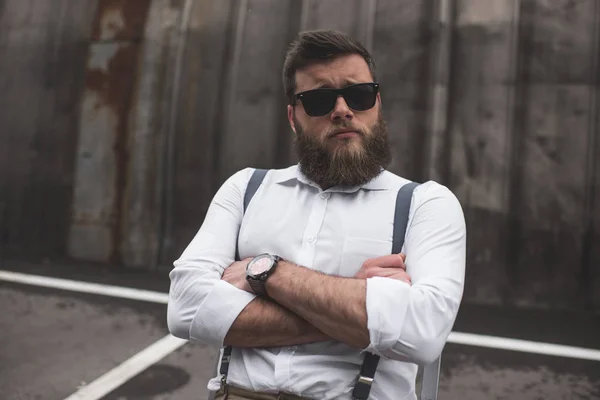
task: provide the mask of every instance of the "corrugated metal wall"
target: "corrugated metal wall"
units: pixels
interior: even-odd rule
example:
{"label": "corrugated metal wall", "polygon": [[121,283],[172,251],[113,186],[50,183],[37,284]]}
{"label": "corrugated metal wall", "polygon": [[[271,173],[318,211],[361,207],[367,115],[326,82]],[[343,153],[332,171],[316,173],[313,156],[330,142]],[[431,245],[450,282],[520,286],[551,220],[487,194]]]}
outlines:
{"label": "corrugated metal wall", "polygon": [[[74,107],[68,128],[54,135],[45,129],[56,122],[56,103],[43,96],[47,89],[36,81],[48,71],[32,64],[17,49],[24,40],[14,13],[6,10],[23,0],[7,0],[0,12],[0,43],[10,50],[0,61],[0,71],[15,73],[16,81],[1,74],[2,96],[0,143],[10,143],[15,163],[2,156],[1,182],[12,194],[3,194],[7,208],[3,242],[21,250],[27,246],[43,252],[64,247],[73,176],[90,176],[77,182],[71,233],[82,227],[79,212],[105,210],[92,219],[87,235],[71,234],[71,255],[102,260],[112,260],[144,266],[171,264],[198,229],[215,190],[233,172],[246,166],[281,167],[294,162],[280,77],[285,48],[300,29],[336,28],[357,36],[372,50],[379,68],[384,109],[396,151],[392,171],[416,180],[435,179],[449,186],[463,202],[469,230],[467,301],[600,310],[600,209],[596,195],[600,182],[599,104],[600,2],[581,0],[222,0],[150,0],[137,61],[129,64],[131,98],[126,113],[129,123],[125,131],[111,131],[126,147],[111,148],[109,139],[99,146],[109,155],[82,175],[83,156],[93,158],[98,149],[82,153],[82,143],[89,143],[92,130],[79,128],[79,152],[73,156],[77,126],[102,124],[85,114],[84,71],[93,59],[79,46],[78,59],[67,65],[74,72],[58,80],[54,96],[67,97],[84,108],[77,118]],[[59,2],[63,7],[74,6],[81,17],[60,17],[56,7],[34,12],[55,35],[83,42],[90,36],[95,2]],[[37,49],[31,52],[55,72],[62,61],[47,55],[67,45],[51,42],[47,33],[40,34]],[[20,110],[27,92],[45,117],[26,118]],[[115,169],[105,186],[89,183],[95,169]],[[37,193],[57,191],[62,188],[54,214]],[[96,190],[91,202],[78,200],[77,190]],[[99,230],[107,233],[102,249],[91,248]],[[31,167],[35,147],[47,163]],[[38,224],[37,219],[54,224],[59,235],[48,233],[48,225]],[[57,186],[60,170],[70,177]],[[20,91],[13,86],[19,80],[29,89]],[[33,171],[42,171],[44,179],[33,180]],[[123,2],[99,0],[101,7]],[[34,193],[29,203],[22,201],[28,190]],[[77,77],[76,84],[66,85],[65,80]],[[118,151],[122,151],[126,162],[118,162]],[[79,26],[78,35],[67,34]]]}

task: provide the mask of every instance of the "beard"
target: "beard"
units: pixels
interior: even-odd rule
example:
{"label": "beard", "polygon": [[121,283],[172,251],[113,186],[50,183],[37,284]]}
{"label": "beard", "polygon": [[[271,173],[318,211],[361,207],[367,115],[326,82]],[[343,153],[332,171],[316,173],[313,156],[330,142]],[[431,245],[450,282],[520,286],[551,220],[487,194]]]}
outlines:
{"label": "beard", "polygon": [[[294,116],[296,131],[294,143],[299,162],[300,171],[308,178],[319,185],[324,190],[333,186],[362,186],[380,174],[382,168],[387,168],[391,161],[391,149],[389,144],[387,127],[380,111],[377,122],[371,126],[367,132],[346,121],[336,124],[325,134],[305,131]],[[337,140],[333,149],[328,148],[327,144],[329,133],[339,129],[352,129],[359,133],[359,137]]]}

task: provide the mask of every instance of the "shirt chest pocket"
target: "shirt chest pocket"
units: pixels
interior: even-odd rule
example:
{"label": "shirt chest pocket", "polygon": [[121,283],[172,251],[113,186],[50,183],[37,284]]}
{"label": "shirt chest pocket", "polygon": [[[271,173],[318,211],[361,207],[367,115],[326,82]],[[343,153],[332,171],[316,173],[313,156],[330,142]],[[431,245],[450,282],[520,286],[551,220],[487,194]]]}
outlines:
{"label": "shirt chest pocket", "polygon": [[343,244],[339,272],[339,276],[350,277],[355,275],[360,269],[364,262],[368,259],[391,254],[392,243],[389,241],[360,237],[346,237]]}

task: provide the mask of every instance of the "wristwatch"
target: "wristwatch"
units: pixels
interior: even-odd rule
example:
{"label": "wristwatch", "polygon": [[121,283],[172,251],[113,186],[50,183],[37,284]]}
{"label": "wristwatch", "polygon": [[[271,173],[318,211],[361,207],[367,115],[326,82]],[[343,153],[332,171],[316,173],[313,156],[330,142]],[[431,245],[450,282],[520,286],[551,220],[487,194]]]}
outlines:
{"label": "wristwatch", "polygon": [[277,265],[281,258],[281,257],[267,253],[263,253],[253,258],[248,264],[246,272],[246,279],[255,294],[263,296],[267,296],[265,285],[267,278],[274,272]]}

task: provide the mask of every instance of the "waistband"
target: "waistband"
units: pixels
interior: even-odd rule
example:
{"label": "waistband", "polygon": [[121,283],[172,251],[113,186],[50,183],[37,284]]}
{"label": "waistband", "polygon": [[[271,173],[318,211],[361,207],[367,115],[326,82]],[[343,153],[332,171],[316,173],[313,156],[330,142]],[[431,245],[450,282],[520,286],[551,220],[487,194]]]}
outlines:
{"label": "waistband", "polygon": [[311,400],[311,399],[288,393],[284,392],[274,393],[265,393],[255,392],[225,384],[217,393],[214,400],[279,400]]}

